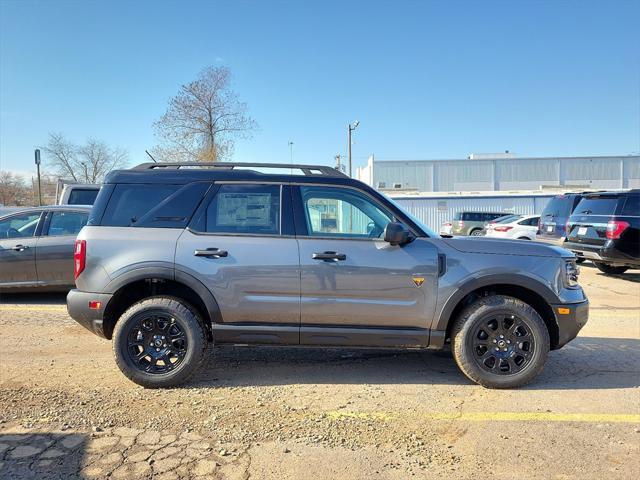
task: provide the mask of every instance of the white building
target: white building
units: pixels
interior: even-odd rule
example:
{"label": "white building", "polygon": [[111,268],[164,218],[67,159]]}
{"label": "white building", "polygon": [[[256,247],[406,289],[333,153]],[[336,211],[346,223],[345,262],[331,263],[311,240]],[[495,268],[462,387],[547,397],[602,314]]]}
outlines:
{"label": "white building", "polygon": [[448,160],[374,161],[373,155],[369,159],[367,165],[356,170],[357,178],[382,191],[452,192],[531,190],[562,189],[566,190],[640,188],[640,156],[544,157],[514,158],[513,154],[507,152],[503,154],[473,154],[467,159]]}

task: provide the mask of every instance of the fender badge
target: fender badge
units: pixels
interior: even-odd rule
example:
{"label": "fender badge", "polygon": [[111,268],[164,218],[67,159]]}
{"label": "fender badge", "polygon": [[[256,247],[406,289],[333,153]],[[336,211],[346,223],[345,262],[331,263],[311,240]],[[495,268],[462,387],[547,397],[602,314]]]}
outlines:
{"label": "fender badge", "polygon": [[415,285],[418,287],[422,286],[423,282],[424,284],[425,278],[423,277],[413,276],[412,279]]}

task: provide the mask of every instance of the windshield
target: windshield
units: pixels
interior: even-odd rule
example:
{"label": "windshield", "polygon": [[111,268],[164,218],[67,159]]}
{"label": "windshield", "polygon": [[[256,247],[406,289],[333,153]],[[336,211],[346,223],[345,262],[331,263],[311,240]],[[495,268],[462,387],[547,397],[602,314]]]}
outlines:
{"label": "windshield", "polygon": [[411,220],[419,227],[430,237],[434,238],[438,238],[439,236],[437,233],[427,226],[421,221],[411,214],[401,205],[392,199],[388,197],[386,197],[390,202],[404,213]]}

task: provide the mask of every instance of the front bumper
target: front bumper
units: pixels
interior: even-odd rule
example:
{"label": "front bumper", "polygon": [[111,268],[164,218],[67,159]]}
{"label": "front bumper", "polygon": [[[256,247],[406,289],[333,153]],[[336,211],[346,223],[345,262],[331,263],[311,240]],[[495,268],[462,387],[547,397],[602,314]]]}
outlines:
{"label": "front bumper", "polygon": [[558,343],[552,348],[556,349],[560,348],[576,337],[580,331],[588,321],[589,311],[589,300],[582,301],[584,302],[567,304],[555,304],[551,305],[558,325]]}
{"label": "front bumper", "polygon": [[[67,309],[70,316],[81,325],[93,333],[103,338],[107,338],[103,324],[104,310],[111,299],[113,295],[87,292],[74,289],[67,294]],[[89,306],[89,302],[100,302],[100,307],[91,309]]]}

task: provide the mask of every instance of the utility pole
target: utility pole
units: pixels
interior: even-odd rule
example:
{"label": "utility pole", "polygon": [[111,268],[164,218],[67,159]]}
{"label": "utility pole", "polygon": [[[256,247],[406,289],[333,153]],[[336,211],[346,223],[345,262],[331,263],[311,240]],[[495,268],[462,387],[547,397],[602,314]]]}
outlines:
{"label": "utility pole", "polygon": [[39,149],[35,149],[35,163],[37,167],[38,192],[39,206],[42,206],[41,183],[40,164],[41,162],[40,151]]}
{"label": "utility pole", "polygon": [[348,124],[348,171],[349,177],[352,177],[352,132],[357,128],[359,124],[358,119],[352,124]]}

